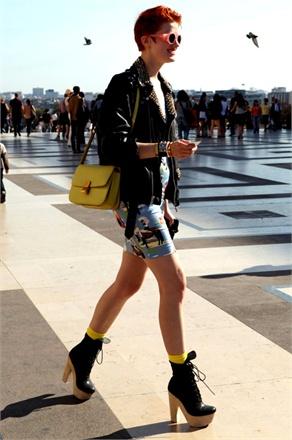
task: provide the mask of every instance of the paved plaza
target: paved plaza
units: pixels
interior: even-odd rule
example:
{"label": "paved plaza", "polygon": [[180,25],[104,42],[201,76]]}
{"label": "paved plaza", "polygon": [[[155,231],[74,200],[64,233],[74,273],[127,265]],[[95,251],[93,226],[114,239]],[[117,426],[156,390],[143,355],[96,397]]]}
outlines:
{"label": "paved plaza", "polygon": [[[169,424],[167,385],[171,372],[159,330],[158,317],[158,294],[155,280],[149,272],[143,287],[126,305],[108,335],[112,342],[105,346],[103,364],[94,366],[92,376],[98,391],[90,400],[81,403],[72,396],[71,383],[65,384],[61,381],[67,353],[83,336],[99,297],[113,280],[120,261],[123,240],[111,212],[86,209],[70,204],[68,198],[71,177],[79,160],[65,144],[55,140],[56,133],[32,133],[31,137],[3,134],[0,139],[7,147],[11,168],[5,179],[8,201],[0,206],[0,288],[1,310],[1,432],[4,440],[86,440],[100,439],[151,438],[210,440],[292,440],[291,335],[291,310],[292,294],[291,271],[291,176],[292,152],[291,131],[284,131],[255,134],[248,130],[243,141],[228,136],[224,139],[203,139],[196,156],[180,162],[182,177],[180,181],[181,205],[176,214],[181,223],[175,242],[179,257],[186,272],[188,288],[185,303],[185,322],[187,350],[197,350],[197,366],[207,374],[207,382],[215,394],[200,386],[204,402],[217,406],[217,412],[212,425],[202,430],[190,429],[182,415],[179,424]],[[96,162],[96,147],[90,149],[89,162]]]}

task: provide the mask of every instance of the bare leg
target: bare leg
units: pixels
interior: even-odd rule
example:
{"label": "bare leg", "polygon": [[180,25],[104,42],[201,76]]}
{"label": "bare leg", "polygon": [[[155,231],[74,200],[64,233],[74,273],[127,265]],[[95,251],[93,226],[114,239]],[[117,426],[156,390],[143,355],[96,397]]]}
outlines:
{"label": "bare leg", "polygon": [[185,275],[182,270],[176,254],[165,256],[150,260],[146,260],[146,263],[154,275],[158,282],[160,294],[159,321],[162,335],[167,353],[172,355],[185,353],[183,334],[182,311],[182,303],[186,285]]}
{"label": "bare leg", "polygon": [[[159,317],[161,330],[166,350],[169,355],[182,355],[185,351],[183,338],[182,309],[182,302],[186,286],[185,276],[178,261],[176,253],[152,260],[147,260],[146,263],[151,270],[158,281],[160,293],[160,302]],[[216,408],[210,405],[205,405],[202,401],[201,396],[196,383],[196,378],[194,374],[194,367],[190,361],[196,357],[196,352],[190,352],[186,361],[183,364],[170,362],[173,374],[168,385],[169,398],[170,402],[171,421],[177,422],[177,411],[179,407],[183,412],[190,425],[194,427],[201,427],[206,426],[212,421]],[[192,415],[186,411],[186,407],[196,409]]]}
{"label": "bare leg", "polygon": [[101,333],[106,333],[118,315],[126,301],[134,294],[138,291],[142,284],[147,270],[147,267],[143,259],[126,252],[124,252],[121,265],[115,281],[104,293],[98,302],[96,306],[94,314],[90,323],[90,327],[95,331]]}

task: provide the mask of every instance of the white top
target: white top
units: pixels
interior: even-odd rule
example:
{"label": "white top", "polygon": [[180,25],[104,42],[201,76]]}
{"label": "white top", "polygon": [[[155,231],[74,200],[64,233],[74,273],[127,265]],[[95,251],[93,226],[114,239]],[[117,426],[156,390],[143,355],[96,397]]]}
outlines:
{"label": "white top", "polygon": [[0,143],[0,155],[8,153],[7,152],[5,145],[2,143]]}
{"label": "white top", "polygon": [[226,115],[227,108],[228,106],[227,101],[221,101],[221,115],[224,116]]}
{"label": "white top", "polygon": [[2,143],[0,143],[0,167],[1,169],[4,168],[3,160],[2,159],[2,155],[5,155],[7,152],[5,145]]}
{"label": "white top", "polygon": [[166,117],[165,103],[165,99],[164,94],[161,87],[161,84],[158,78],[153,78],[152,76],[151,80],[154,90],[158,100],[161,112],[164,118]]}

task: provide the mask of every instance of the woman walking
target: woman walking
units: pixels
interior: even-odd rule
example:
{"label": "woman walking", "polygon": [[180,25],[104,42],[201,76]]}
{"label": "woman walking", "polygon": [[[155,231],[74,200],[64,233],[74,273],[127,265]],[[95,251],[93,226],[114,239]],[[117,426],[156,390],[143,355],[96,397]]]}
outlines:
{"label": "woman walking", "polygon": [[205,92],[203,92],[199,100],[198,107],[198,113],[199,121],[197,131],[197,137],[207,137],[208,126],[208,122],[207,101],[207,96]]}
{"label": "woman walking", "polygon": [[32,125],[32,123],[36,116],[36,112],[35,108],[31,103],[30,99],[27,99],[26,102],[23,107],[23,116],[25,120],[26,126],[27,136],[30,136]]}
{"label": "woman walking", "polygon": [[[186,140],[175,139],[175,109],[172,89],[159,72],[163,64],[173,62],[181,40],[181,15],[167,7],[159,6],[142,12],[136,22],[134,30],[136,43],[142,54],[128,70],[113,77],[105,93],[100,113],[99,130],[99,152],[101,163],[118,165],[121,170],[120,205],[115,214],[119,224],[125,232],[125,243],[121,265],[115,280],[98,301],[93,316],[83,340],[70,351],[62,380],[67,381],[69,374],[73,372],[73,393],[79,399],[89,399],[96,389],[89,376],[94,362],[104,343],[108,341],[106,334],[128,299],[138,291],[142,284],[147,270],[151,270],[157,281],[160,295],[159,318],[161,332],[172,370],[168,388],[172,421],[176,421],[176,410],[180,407],[190,425],[198,427],[206,426],[212,421],[216,408],[203,403],[197,384],[197,380],[205,380],[191,361],[197,356],[194,351],[187,353],[184,343],[182,316],[182,304],[186,286],[186,279],[177,256],[165,219],[172,225],[174,219],[168,205],[168,201],[178,206],[177,171],[175,158],[182,159],[192,156],[197,148],[196,144]],[[137,95],[139,99],[139,107],[134,127],[130,126]]]}
{"label": "woman walking", "polygon": [[246,102],[242,94],[240,93],[236,93],[233,104],[232,108],[230,110],[231,113],[235,115],[235,123],[237,130],[237,135],[239,140],[243,139],[244,126],[246,122],[247,103]]}
{"label": "woman walking", "polygon": [[185,90],[179,90],[177,94],[177,99],[175,104],[177,116],[176,116],[178,131],[178,135],[179,139],[183,139],[188,140],[189,138],[189,134],[191,127],[192,109],[192,105],[189,96]]}
{"label": "woman walking", "polygon": [[253,103],[251,110],[251,114],[253,129],[253,133],[255,134],[259,134],[260,125],[260,121],[261,115],[262,114],[261,107],[258,100],[254,100]]}

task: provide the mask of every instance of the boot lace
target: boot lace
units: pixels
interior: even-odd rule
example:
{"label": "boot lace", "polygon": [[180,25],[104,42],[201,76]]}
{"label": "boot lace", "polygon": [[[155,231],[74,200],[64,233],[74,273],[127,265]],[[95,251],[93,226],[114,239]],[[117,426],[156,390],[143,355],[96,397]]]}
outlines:
{"label": "boot lace", "polygon": [[[97,354],[94,360],[95,360],[98,365],[101,365],[103,361],[103,349],[101,348],[97,353]],[[93,362],[94,364],[94,361]]]}
{"label": "boot lace", "polygon": [[191,369],[190,371],[191,373],[191,381],[194,387],[200,398],[201,398],[201,395],[199,390],[197,386],[197,383],[201,381],[208,389],[214,396],[215,394],[205,381],[206,381],[206,376],[203,372],[198,369],[198,367],[191,362],[189,362],[189,365]]}
{"label": "boot lace", "polygon": [[[93,366],[94,360],[98,363],[97,364],[101,365],[103,361],[103,348],[99,349],[101,350],[98,350],[97,354],[94,359],[92,364]],[[103,337],[102,340],[103,344],[108,344],[112,341],[109,338],[105,337]]]}

